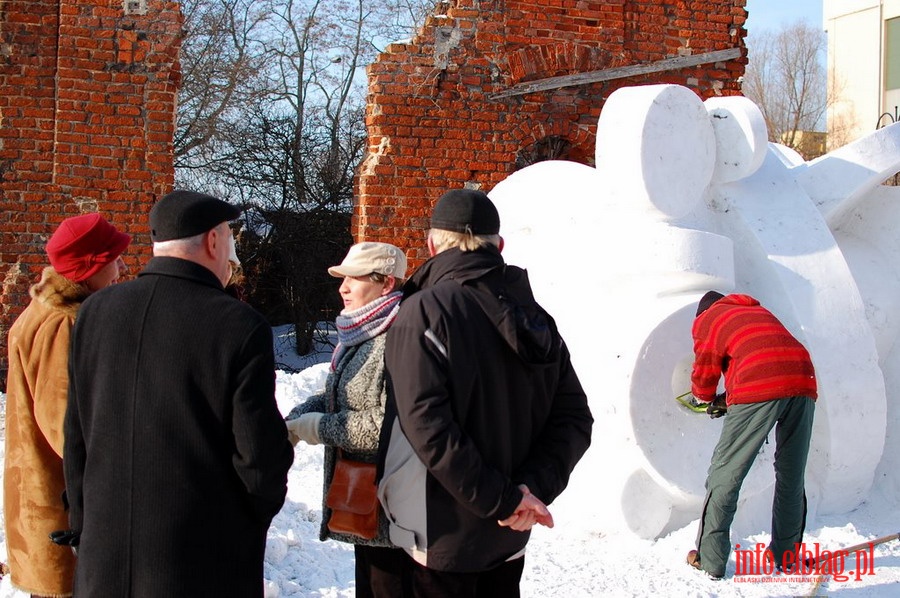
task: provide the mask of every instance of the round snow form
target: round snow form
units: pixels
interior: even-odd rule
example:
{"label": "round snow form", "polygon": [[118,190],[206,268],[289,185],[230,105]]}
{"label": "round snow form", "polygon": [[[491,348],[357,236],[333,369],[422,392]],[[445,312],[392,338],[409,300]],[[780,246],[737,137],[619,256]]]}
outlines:
{"label": "round snow form", "polygon": [[598,122],[595,157],[597,169],[607,177],[613,193],[634,204],[635,208],[655,213],[658,218],[669,219],[681,217],[692,210],[698,203],[713,174],[716,156],[716,139],[706,108],[698,96],[686,88],[672,85],[650,85],[618,89],[608,98]]}

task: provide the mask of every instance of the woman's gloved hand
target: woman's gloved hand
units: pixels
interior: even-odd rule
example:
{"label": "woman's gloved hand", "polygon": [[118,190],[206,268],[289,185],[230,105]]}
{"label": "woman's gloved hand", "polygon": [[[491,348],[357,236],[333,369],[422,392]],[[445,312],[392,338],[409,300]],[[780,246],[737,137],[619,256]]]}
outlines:
{"label": "woman's gloved hand", "polygon": [[296,445],[301,440],[311,445],[320,444],[319,428],[319,424],[324,414],[315,412],[301,414],[297,419],[286,420],[286,424],[292,445]]}

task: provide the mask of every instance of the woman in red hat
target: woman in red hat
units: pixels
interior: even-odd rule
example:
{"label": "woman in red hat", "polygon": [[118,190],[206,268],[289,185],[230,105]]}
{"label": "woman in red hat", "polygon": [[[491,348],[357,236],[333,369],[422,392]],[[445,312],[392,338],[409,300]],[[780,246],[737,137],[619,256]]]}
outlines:
{"label": "woman in red hat", "polygon": [[69,528],[62,497],[65,486],[62,459],[63,441],[62,430],[67,401],[68,374],[67,369],[70,333],[80,304],[90,294],[116,282],[125,268],[121,256],[130,242],[130,236],[119,231],[97,213],[67,218],[56,229],[45,248],[51,265],[43,270],[40,281],[30,287],[31,302],[10,328],[8,340],[9,364],[6,404],[6,448],[4,468],[4,506],[9,569],[14,587],[35,596],[71,597],[75,560],[71,549],[51,543],[49,533]]}

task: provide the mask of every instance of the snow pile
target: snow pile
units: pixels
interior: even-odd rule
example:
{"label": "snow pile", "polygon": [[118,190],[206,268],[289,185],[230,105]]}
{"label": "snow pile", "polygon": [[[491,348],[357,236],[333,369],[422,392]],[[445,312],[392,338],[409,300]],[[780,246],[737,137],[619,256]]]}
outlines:
{"label": "snow pile", "polygon": [[[716,583],[684,564],[684,555],[693,545],[697,524],[696,520],[658,540],[643,540],[630,533],[608,533],[579,526],[579,517],[588,519],[598,510],[598,500],[607,492],[604,485],[598,482],[590,492],[565,494],[566,506],[560,501],[550,507],[556,517],[567,520],[553,529],[536,528],[529,545],[522,585],[523,596],[537,598],[587,598],[601,596],[668,596],[672,595],[757,597],[809,595],[815,582],[809,581],[784,582],[769,576],[756,583],[739,583],[730,578]],[[322,494],[322,448],[299,445],[290,471],[287,501],[268,532],[265,570],[266,598],[351,597],[355,595],[352,546],[339,543],[318,541]],[[895,531],[900,512],[892,499],[873,496],[869,504],[846,516],[833,516],[808,523],[807,544],[821,541],[824,549],[845,546]],[[866,596],[893,598],[900,582],[900,543],[895,542],[875,548],[874,575],[862,577],[861,581],[829,582],[822,587],[830,592],[841,589],[854,590]],[[283,413],[322,387],[328,366],[322,363],[296,374],[277,372],[278,405]],[[747,536],[735,536],[733,540],[745,547],[769,540],[766,531],[762,528]],[[0,598],[27,598],[27,594],[13,590],[7,577],[0,584]],[[5,557],[5,536],[0,537],[0,561]],[[596,478],[604,475],[602,470],[593,472]],[[614,462],[619,457],[613,454],[607,459]],[[856,565],[848,559],[848,569]]]}

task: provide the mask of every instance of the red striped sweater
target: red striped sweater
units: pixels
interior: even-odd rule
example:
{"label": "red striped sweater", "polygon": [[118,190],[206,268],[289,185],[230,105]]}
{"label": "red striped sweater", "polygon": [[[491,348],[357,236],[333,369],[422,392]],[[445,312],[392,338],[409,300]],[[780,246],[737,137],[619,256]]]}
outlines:
{"label": "red striped sweater", "polygon": [[773,314],[761,306],[757,300],[747,295],[731,294],[717,301],[695,319],[692,329],[695,358],[691,377],[693,394],[700,400],[711,401],[715,396],[719,379],[724,372],[727,404],[753,403],[799,395],[817,398],[817,389],[814,369],[807,350],[790,333]]}

